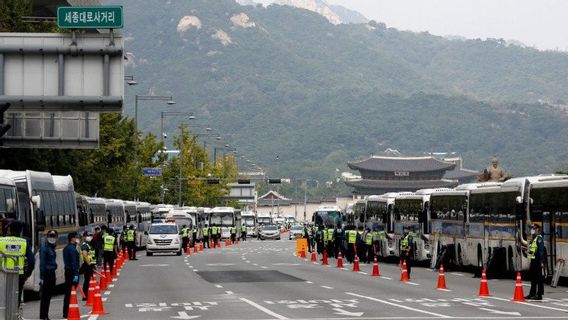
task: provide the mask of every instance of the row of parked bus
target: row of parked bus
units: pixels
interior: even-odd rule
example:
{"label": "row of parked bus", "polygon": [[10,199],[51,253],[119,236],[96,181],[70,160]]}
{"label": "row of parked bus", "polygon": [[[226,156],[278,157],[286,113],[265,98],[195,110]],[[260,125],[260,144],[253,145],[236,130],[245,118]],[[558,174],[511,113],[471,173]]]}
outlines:
{"label": "row of parked bus", "polygon": [[[55,175],[45,172],[0,170],[0,219],[13,219],[23,222],[24,226],[23,236],[29,239],[37,258],[41,246],[45,243],[47,231],[51,229],[58,231],[59,237],[56,245],[58,265],[63,265],[62,251],[67,241],[67,235],[71,232],[93,232],[95,227],[104,225],[118,232],[126,225],[133,225],[137,231],[136,245],[140,248],[146,246],[148,237],[147,232],[153,222],[171,221],[181,226],[186,225],[192,229],[195,225],[198,230],[198,238],[202,238],[202,228],[206,226],[221,226],[223,238],[230,238],[229,228],[234,227],[240,231],[241,219],[241,211],[228,207],[207,208],[181,207],[161,204],[153,205],[149,203],[83,196],[75,192],[72,177]],[[25,290],[39,291],[39,263],[36,263],[35,270],[24,286]],[[58,268],[56,276],[57,285],[64,282],[63,268]]]}
{"label": "row of parked bus", "polygon": [[346,223],[381,232],[379,255],[384,257],[398,256],[404,228],[414,233],[414,252],[416,261],[430,261],[433,266],[442,262],[449,262],[459,266],[486,267],[494,272],[521,271],[528,270],[529,264],[525,243],[529,240],[530,224],[540,224],[545,242],[547,274],[568,277],[568,268],[562,266],[568,255],[568,175],[546,175],[511,179],[502,183],[493,182],[464,184],[452,189],[427,189],[410,192],[391,193],[369,196],[350,205],[346,213]]}

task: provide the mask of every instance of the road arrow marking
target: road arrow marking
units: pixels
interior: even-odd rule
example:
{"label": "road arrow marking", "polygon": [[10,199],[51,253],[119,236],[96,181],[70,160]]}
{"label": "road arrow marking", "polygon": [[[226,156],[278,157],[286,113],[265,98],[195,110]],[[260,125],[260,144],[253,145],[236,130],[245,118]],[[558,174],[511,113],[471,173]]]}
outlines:
{"label": "road arrow marking", "polygon": [[170,317],[170,318],[186,320],[195,319],[201,317],[201,315],[197,315],[193,316],[188,315],[187,312],[183,311],[182,312],[178,312],[178,316],[174,316]]}
{"label": "road arrow marking", "polygon": [[489,312],[493,314],[509,315],[514,316],[520,316],[522,315],[518,312],[510,312],[502,311],[486,308],[479,308],[479,310],[481,310]]}
{"label": "road arrow marking", "polygon": [[365,313],[363,312],[351,312],[338,308],[333,308],[333,309],[335,312],[335,314],[347,316],[351,316],[358,317],[362,316]]}

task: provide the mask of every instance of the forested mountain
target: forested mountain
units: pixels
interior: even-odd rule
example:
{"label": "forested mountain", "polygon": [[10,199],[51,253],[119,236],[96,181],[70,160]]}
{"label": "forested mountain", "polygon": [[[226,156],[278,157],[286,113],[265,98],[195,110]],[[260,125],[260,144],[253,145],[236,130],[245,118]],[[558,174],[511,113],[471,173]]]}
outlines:
{"label": "forested mountain", "polygon": [[[178,103],[172,110],[192,111],[238,146],[240,151],[261,164],[291,176],[325,178],[335,175],[335,168],[346,169],[345,161],[390,147],[409,153],[432,151],[449,151],[463,154],[468,167],[478,168],[485,165],[491,155],[497,155],[515,175],[557,170],[568,166],[568,119],[562,103],[568,100],[568,54],[509,45],[501,40],[450,40],[424,33],[403,32],[373,21],[365,24],[333,24],[317,13],[287,6],[242,6],[232,0],[194,0],[146,1],[125,0],[107,2],[125,5],[125,34],[130,55],[128,73],[136,75],[141,85],[126,92],[131,96],[142,93],[173,94]],[[158,132],[160,113],[146,106],[141,113],[141,127]],[[179,122],[171,119],[166,123],[171,133]],[[280,159],[277,164],[273,159],[277,153]]]}

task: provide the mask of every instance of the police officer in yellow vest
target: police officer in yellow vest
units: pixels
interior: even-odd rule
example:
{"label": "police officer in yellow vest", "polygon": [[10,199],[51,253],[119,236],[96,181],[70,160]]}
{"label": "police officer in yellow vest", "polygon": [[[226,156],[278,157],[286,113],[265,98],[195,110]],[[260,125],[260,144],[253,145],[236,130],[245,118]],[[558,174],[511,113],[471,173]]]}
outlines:
{"label": "police officer in yellow vest", "polygon": [[347,257],[348,262],[353,263],[354,259],[356,242],[357,242],[357,235],[358,237],[357,231],[354,226],[350,226],[348,231],[346,232],[347,236]]}
{"label": "police officer in yellow vest", "polygon": [[[2,255],[1,267],[8,270],[18,271],[19,276],[18,285],[18,294],[20,298],[24,283],[33,271],[35,264],[35,258],[33,253],[31,247],[25,239],[21,237],[23,226],[21,222],[15,221],[5,221],[3,224],[3,232],[6,236],[0,238],[0,252]],[[21,303],[21,298],[17,300]],[[8,258],[9,256],[13,258]]]}
{"label": "police officer in yellow vest", "polygon": [[247,230],[245,225],[242,225],[241,228],[241,239],[242,241],[246,241],[247,234]]}
{"label": "police officer in yellow vest", "polygon": [[[83,259],[83,263],[81,267],[81,270],[84,276],[83,290],[87,295],[89,287],[89,282],[94,272],[96,264],[96,254],[95,250],[93,246],[91,246],[92,236],[89,236],[88,232],[85,231],[83,234],[83,241],[81,245],[81,251]],[[83,301],[88,300],[85,298],[83,298]]]}
{"label": "police officer in yellow vest", "polygon": [[370,228],[367,228],[364,235],[365,245],[365,254],[363,258],[367,263],[370,263],[373,259],[373,235]]}
{"label": "police officer in yellow vest", "polygon": [[234,227],[230,227],[230,231],[231,243],[233,243],[234,244],[236,240],[236,234],[237,236],[236,228]]}
{"label": "police officer in yellow vest", "polygon": [[403,236],[400,243],[399,254],[400,252],[400,261],[406,261],[408,278],[410,278],[413,259],[414,254],[413,251],[413,243],[414,245],[413,237],[408,227],[404,225],[403,230]]}
{"label": "police officer in yellow vest", "polygon": [[113,272],[114,264],[115,259],[117,251],[117,245],[113,230],[109,228],[106,233],[103,237],[103,258],[104,262],[103,269],[106,273],[107,267],[108,267],[111,273]]}
{"label": "police officer in yellow vest", "polygon": [[197,228],[194,226],[192,226],[191,233],[191,242],[190,246],[193,247],[194,247],[197,240],[198,235],[197,234]]}
{"label": "police officer in yellow vest", "polygon": [[327,255],[328,257],[332,257],[333,255],[333,234],[334,230],[333,229],[329,224],[326,229],[325,236],[326,234],[326,245]]}
{"label": "police officer in yellow vest", "polygon": [[216,248],[217,244],[218,236],[218,227],[215,225],[214,224],[211,228],[211,235],[213,242],[213,248]]}
{"label": "police officer in yellow vest", "polygon": [[210,243],[209,239],[210,229],[206,224],[202,229],[203,238],[204,246],[205,248],[209,248]]}
{"label": "police officer in yellow vest", "polygon": [[180,233],[180,234],[182,238],[182,249],[185,250],[186,250],[189,243],[189,231],[190,231],[187,225],[183,225],[181,230]]}
{"label": "police officer in yellow vest", "polygon": [[532,239],[528,246],[528,257],[530,261],[529,271],[529,275],[531,279],[531,286],[529,295],[525,297],[525,299],[536,300],[541,300],[544,293],[544,265],[545,257],[544,242],[539,225],[535,224],[531,226],[531,235]]}
{"label": "police officer in yellow vest", "polygon": [[126,237],[128,252],[129,260],[137,260],[136,255],[136,241],[135,243],[136,237],[136,231],[134,227],[134,225],[130,225],[126,235]]}

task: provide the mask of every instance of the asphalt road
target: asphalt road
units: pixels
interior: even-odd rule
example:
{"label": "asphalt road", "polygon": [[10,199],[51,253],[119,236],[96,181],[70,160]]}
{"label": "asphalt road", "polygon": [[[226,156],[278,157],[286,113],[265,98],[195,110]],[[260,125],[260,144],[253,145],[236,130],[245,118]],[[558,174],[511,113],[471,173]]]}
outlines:
{"label": "asphalt road", "polygon": [[[251,240],[226,248],[210,250],[187,257],[156,255],[149,258],[139,253],[139,260],[127,262],[114,286],[104,294],[104,307],[107,314],[98,318],[107,319],[292,319],[428,319],[445,318],[468,319],[568,319],[568,287],[551,288],[545,285],[545,300],[537,302],[517,303],[511,301],[515,285],[513,280],[488,280],[492,297],[477,298],[480,280],[465,272],[446,272],[447,291],[435,290],[438,273],[425,268],[413,267],[411,283],[399,282],[400,270],[396,264],[380,263],[381,277],[371,277],[372,265],[361,264],[361,272],[355,273],[347,262],[344,269],[335,268],[336,260],[332,258],[328,267],[301,259],[294,255],[295,241],[280,241],[265,241]],[[39,300],[24,305],[24,318],[36,320],[39,312]],[[61,295],[52,304],[51,319],[61,318]],[[96,319],[96,316],[88,316],[88,308],[81,307],[83,318]],[[523,290],[527,295],[529,287],[526,282]]]}

